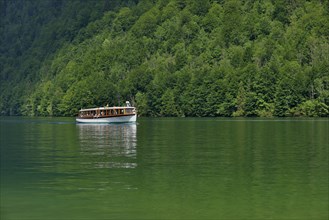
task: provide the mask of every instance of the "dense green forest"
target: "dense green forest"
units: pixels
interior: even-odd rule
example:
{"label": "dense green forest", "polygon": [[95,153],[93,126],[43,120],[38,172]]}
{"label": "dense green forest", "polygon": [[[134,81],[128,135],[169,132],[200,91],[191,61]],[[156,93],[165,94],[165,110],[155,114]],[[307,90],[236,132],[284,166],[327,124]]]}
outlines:
{"label": "dense green forest", "polygon": [[294,116],[329,117],[329,4],[327,0],[216,0],[92,0],[0,0],[1,26],[0,64],[1,69],[0,82],[0,115],[61,116],[75,116],[79,108],[119,104],[129,99],[137,107],[140,116],[257,116],[261,117],[284,116]]}

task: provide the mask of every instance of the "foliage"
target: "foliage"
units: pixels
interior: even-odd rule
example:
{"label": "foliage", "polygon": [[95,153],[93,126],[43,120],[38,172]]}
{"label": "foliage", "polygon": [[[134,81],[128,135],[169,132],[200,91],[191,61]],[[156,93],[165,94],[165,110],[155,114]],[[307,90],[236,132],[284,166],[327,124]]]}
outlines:
{"label": "foliage", "polygon": [[329,22],[328,1],[276,1],[266,0],[262,1],[168,0],[85,1],[73,0],[69,1],[53,0],[0,0],[1,11],[0,40],[0,111],[1,115],[68,116],[76,115],[79,108],[96,106],[121,104],[128,99],[137,106],[139,114],[143,116],[228,116],[273,117],[296,116],[329,117]]}

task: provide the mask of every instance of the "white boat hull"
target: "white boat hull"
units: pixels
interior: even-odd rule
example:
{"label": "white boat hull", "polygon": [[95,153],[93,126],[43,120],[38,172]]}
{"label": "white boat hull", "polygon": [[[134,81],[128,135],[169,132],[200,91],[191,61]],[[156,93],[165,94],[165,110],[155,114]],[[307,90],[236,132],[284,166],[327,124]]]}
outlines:
{"label": "white boat hull", "polygon": [[137,116],[135,115],[130,115],[126,116],[111,117],[97,118],[76,118],[76,122],[81,123],[127,123],[136,122]]}

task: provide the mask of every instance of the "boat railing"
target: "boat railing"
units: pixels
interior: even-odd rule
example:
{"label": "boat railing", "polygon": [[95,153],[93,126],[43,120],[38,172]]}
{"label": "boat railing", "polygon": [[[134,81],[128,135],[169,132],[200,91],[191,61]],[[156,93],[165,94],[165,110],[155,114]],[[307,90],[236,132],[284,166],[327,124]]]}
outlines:
{"label": "boat railing", "polygon": [[132,108],[124,108],[106,109],[98,109],[92,110],[80,111],[79,116],[81,118],[91,118],[110,117],[119,116],[130,115],[135,114],[135,110],[132,106]]}

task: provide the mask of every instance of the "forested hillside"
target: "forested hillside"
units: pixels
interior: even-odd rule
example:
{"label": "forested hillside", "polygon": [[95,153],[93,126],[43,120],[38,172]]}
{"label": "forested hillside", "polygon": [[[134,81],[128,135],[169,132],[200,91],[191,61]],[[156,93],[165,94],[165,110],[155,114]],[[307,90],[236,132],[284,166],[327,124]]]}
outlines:
{"label": "forested hillside", "polygon": [[329,1],[285,0],[136,0],[121,1],[105,0],[94,1],[62,0],[1,0],[1,45],[0,50],[1,78],[0,111],[2,115],[63,116],[75,116],[79,108],[107,105],[115,105],[128,99],[137,106],[140,116],[258,116],[262,117],[283,116],[329,116]]}

